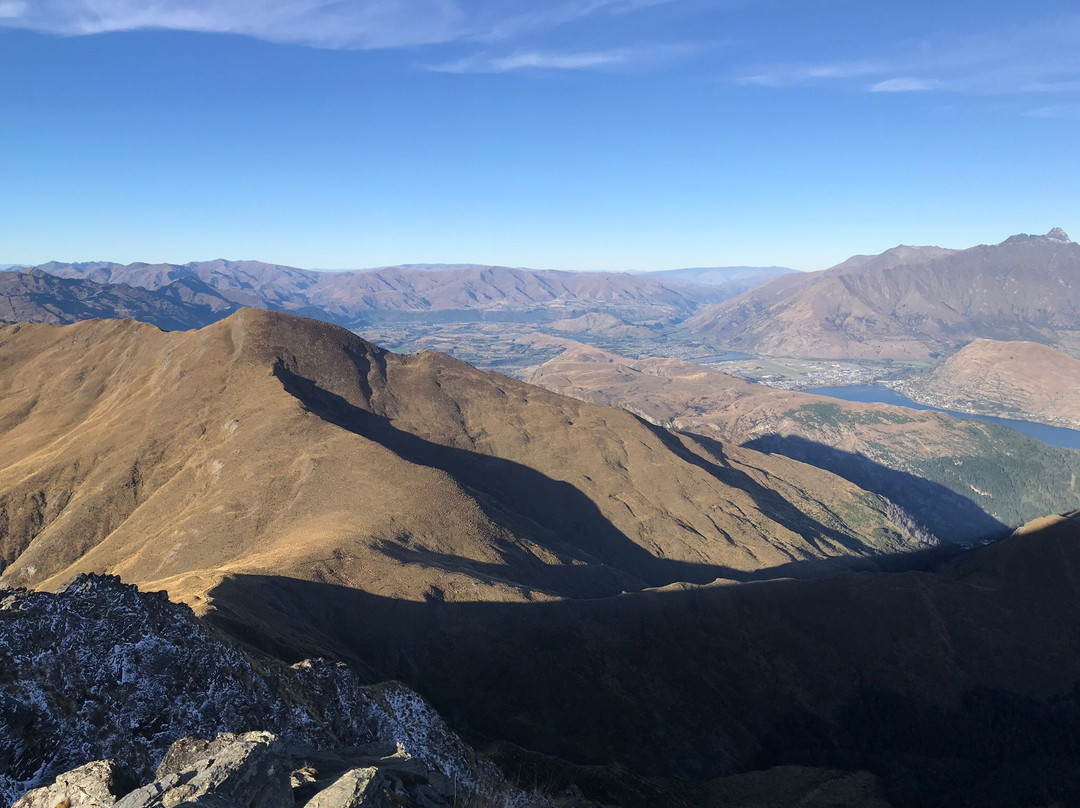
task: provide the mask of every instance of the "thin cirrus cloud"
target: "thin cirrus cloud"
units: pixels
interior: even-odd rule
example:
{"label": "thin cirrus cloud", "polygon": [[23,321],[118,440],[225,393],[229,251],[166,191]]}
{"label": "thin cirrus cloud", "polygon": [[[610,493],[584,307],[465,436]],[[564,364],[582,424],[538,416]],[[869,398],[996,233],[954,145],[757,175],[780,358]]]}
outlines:
{"label": "thin cirrus cloud", "polygon": [[0,0],[0,26],[70,36],[150,29],[239,34],[269,41],[315,47],[367,49],[404,47],[454,42],[503,41],[597,16],[624,14],[680,0],[564,0],[537,11],[535,4],[521,0],[302,0],[72,0]]}
{"label": "thin cirrus cloud", "polygon": [[481,73],[502,73],[528,69],[573,70],[606,68],[626,63],[630,54],[625,51],[607,51],[609,52],[555,53],[526,52],[503,56],[473,55],[460,59],[438,64],[425,66],[428,71],[460,74]]}
{"label": "thin cirrus cloud", "polygon": [[506,13],[506,5],[502,7],[501,12],[488,17],[486,29],[476,37],[482,40],[497,41],[515,38],[527,34],[563,26],[598,15],[614,16],[674,3],[679,0],[577,0],[577,2],[566,2],[552,4],[545,8],[533,8],[517,13]]}
{"label": "thin cirrus cloud", "polygon": [[425,65],[424,69],[434,72],[463,74],[484,73],[504,73],[527,70],[545,70],[566,71],[630,69],[652,66],[662,62],[679,59],[697,52],[701,48],[688,44],[672,44],[608,50],[575,52],[518,51],[508,55],[474,54],[463,58],[437,64]]}
{"label": "thin cirrus cloud", "polygon": [[908,77],[900,77],[880,81],[874,84],[869,88],[869,92],[924,92],[941,89],[946,86],[945,82],[937,80],[931,80]]}
{"label": "thin cirrus cloud", "polygon": [[1030,117],[1041,118],[1071,120],[1080,120],[1080,104],[1074,104],[1064,103],[1040,107],[1029,111],[1025,114]]}
{"label": "thin cirrus cloud", "polygon": [[317,0],[143,0],[0,0],[0,26],[21,28],[47,33],[70,36],[150,29],[239,34],[269,41],[330,48],[380,48],[439,43],[460,39],[469,33],[469,18],[455,0],[369,0],[347,3]]}
{"label": "thin cirrus cloud", "polygon": [[28,8],[28,3],[24,0],[0,0],[0,21],[7,19],[15,19],[24,15]]}
{"label": "thin cirrus cloud", "polygon": [[736,83],[747,86],[780,87],[825,80],[853,79],[876,75],[884,70],[885,66],[877,62],[859,61],[812,64],[785,66],[771,66],[760,72],[754,72],[739,76],[735,79]]}
{"label": "thin cirrus cloud", "polygon": [[880,93],[907,93],[944,91],[991,94],[1039,92],[1074,92],[1080,89],[1080,50],[1074,46],[1080,35],[1080,18],[1073,17],[1064,20],[1036,21],[1023,27],[950,36],[936,35],[900,42],[879,44],[876,49],[880,55],[871,60],[855,58],[846,60],[772,64],[744,70],[733,78],[735,83],[745,86],[778,87],[832,83],[841,83],[856,90]]}

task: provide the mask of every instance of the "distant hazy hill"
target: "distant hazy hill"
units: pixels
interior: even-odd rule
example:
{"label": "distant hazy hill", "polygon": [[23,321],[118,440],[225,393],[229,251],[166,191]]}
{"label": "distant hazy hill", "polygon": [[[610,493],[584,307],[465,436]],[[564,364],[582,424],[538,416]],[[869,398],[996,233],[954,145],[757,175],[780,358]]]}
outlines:
{"label": "distant hazy hill", "polygon": [[[528,380],[556,391],[602,404],[626,407],[652,421],[724,441],[726,445],[750,445],[829,470],[895,501],[941,538],[972,541],[993,533],[998,521],[1014,527],[1048,511],[1080,508],[1080,453],[1055,448],[996,425],[952,418],[942,414],[885,405],[846,402],[794,391],[777,390],[688,362],[661,358],[631,360],[589,347],[568,350],[534,370]],[[1075,414],[1078,406],[1077,384],[1063,377],[1060,389]],[[976,371],[969,389],[986,389]],[[1055,384],[1047,365],[1046,389]],[[1022,366],[1023,347],[1012,352]],[[1080,364],[1041,345],[1043,351]]]}
{"label": "distant hazy hill", "polygon": [[411,265],[359,271],[319,272],[257,262],[217,260],[178,265],[88,263],[80,264],[45,263],[38,269],[60,277],[89,279],[101,283],[124,283],[153,290],[182,279],[193,279],[204,283],[235,304],[302,314],[354,328],[377,322],[448,321],[495,319],[516,322],[544,322],[578,317],[588,313],[605,313],[638,325],[681,321],[705,305],[725,300],[770,276],[747,274],[724,283],[718,279],[696,283],[687,278],[619,273],[584,273],[471,265]]}
{"label": "distant hazy hill", "polygon": [[65,279],[34,269],[24,271],[0,273],[0,322],[38,322],[65,324],[92,318],[133,318],[169,330],[182,330],[201,327],[224,317],[236,310],[236,306],[223,298],[197,279],[185,278],[174,280],[152,291],[124,284],[102,284],[87,280]]}
{"label": "distant hazy hill", "polygon": [[156,290],[179,280],[197,281],[207,285],[236,305],[268,308],[300,309],[307,305],[300,301],[305,291],[316,284],[320,276],[317,272],[252,261],[233,262],[219,260],[182,265],[134,263],[127,265],[104,262],[65,264],[50,262],[36,267],[42,271],[60,277],[86,279],[104,284],[126,284],[150,290]]}
{"label": "distant hazy hill", "polygon": [[1028,340],[1050,344],[1074,354],[1080,354],[1080,246],[1070,241],[1063,231],[1056,229],[1044,236],[1017,235],[998,245],[974,247],[960,252],[929,247],[899,247],[875,257],[858,256],[824,272],[782,276],[727,302],[705,308],[686,323],[691,333],[718,346],[766,354],[826,358],[925,357],[952,352],[973,339]]}
{"label": "distant hazy hill", "polygon": [[797,272],[791,268],[774,266],[767,267],[745,266],[729,266],[725,267],[698,267],[635,273],[649,276],[662,280],[678,280],[711,285],[724,285],[747,284],[749,289],[774,277]]}
{"label": "distant hazy hill", "polygon": [[1080,429],[1080,360],[1042,344],[1015,341],[1009,342],[980,339],[972,342],[933,369],[930,374],[907,381],[902,388],[911,397],[939,407],[1040,421]]}
{"label": "distant hazy hill", "polygon": [[899,245],[880,254],[874,255],[856,255],[849,258],[832,268],[836,270],[884,270],[899,266],[924,263],[939,258],[957,253],[959,250],[930,246],[921,246]]}

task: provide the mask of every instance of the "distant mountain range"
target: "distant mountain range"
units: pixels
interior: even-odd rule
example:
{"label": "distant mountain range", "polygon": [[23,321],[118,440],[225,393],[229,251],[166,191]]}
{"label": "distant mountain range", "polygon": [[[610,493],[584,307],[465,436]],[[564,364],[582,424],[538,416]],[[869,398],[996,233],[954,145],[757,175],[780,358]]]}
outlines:
{"label": "distant mountain range", "polygon": [[[786,357],[849,359],[918,359],[951,355],[973,339],[1040,342],[1080,357],[1080,247],[1058,228],[1042,236],[1017,235],[997,245],[958,249],[900,246],[875,256],[857,255],[822,273],[797,273],[782,267],[706,267],[642,273],[585,273],[473,265],[407,265],[369,270],[322,272],[251,261],[213,261],[184,264],[46,263],[0,290],[0,318],[65,322],[115,311],[169,328],[194,328],[246,306],[299,314],[353,329],[414,329],[391,338],[404,344],[441,325],[456,323],[504,324],[545,329],[546,333],[575,333],[610,348],[627,339],[643,353],[651,340]],[[48,286],[39,274],[126,289],[112,293],[98,287]]]}
{"label": "distant mountain range", "polygon": [[87,280],[62,278],[36,269],[0,273],[0,322],[40,322],[58,324],[68,324],[92,318],[130,318],[153,324],[165,330],[185,330],[209,324],[234,312],[238,307],[195,278],[176,279],[152,291],[122,283],[105,284]]}
{"label": "distant mountain range", "polygon": [[950,251],[935,247],[897,247],[878,256],[857,256],[823,272],[782,276],[726,302],[705,307],[685,323],[691,336],[719,347],[766,355],[817,358],[917,358],[951,354],[973,339],[1026,340],[1049,344],[1074,355],[1080,355],[1080,248],[1059,227],[1042,236],[1016,235],[997,245]]}
{"label": "distant mountain range", "polygon": [[741,282],[752,288],[769,279],[782,275],[796,273],[792,268],[780,267],[730,266],[726,267],[701,267],[654,271],[637,273],[664,280],[679,280],[699,284],[722,285],[734,285]]}
{"label": "distant mountain range", "polygon": [[[716,285],[725,285],[742,282],[752,286],[776,276],[798,272],[791,268],[775,266],[762,267],[756,266],[720,266],[718,267],[703,267],[681,268],[666,270],[635,270],[620,274],[648,276],[661,280],[683,281],[695,284]],[[337,270],[338,273],[355,272],[383,272],[391,270],[418,270],[427,271],[472,270],[489,268],[494,265],[476,264],[443,264],[421,263],[419,264],[403,264],[363,270]],[[549,272],[555,270],[540,270],[518,267],[517,269],[532,272]],[[574,274],[591,274],[579,272]]]}
{"label": "distant mountain range", "polygon": [[36,269],[54,276],[106,284],[125,284],[155,293],[179,282],[200,284],[205,293],[218,296],[218,307],[249,306],[300,314],[355,329],[374,323],[452,321],[548,322],[574,318],[591,313],[603,313],[635,325],[665,325],[681,321],[705,305],[727,299],[775,275],[778,269],[736,268],[726,277],[723,270],[707,270],[698,282],[678,270],[673,274],[584,273],[470,265],[411,265],[359,271],[320,272],[258,262],[218,260],[185,264],[46,263]]}

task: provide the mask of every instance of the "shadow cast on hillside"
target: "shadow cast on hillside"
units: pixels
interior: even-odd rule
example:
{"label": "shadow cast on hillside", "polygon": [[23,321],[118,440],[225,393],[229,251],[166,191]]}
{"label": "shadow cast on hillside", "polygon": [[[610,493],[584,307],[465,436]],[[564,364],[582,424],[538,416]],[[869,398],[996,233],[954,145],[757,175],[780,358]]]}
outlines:
{"label": "shadow cast on hillside", "polygon": [[[856,553],[865,546],[850,535],[826,525],[802,512],[776,491],[766,488],[745,472],[728,465],[723,445],[718,441],[695,434],[682,432],[678,434],[639,418],[640,422],[647,428],[674,454],[685,462],[696,466],[723,483],[741,489],[751,496],[758,508],[772,519],[793,532],[801,535],[819,551],[824,550],[814,538],[815,534],[826,538],[834,544]],[[719,462],[711,463],[691,450],[680,440],[680,436],[692,441],[714,457]]]}
{"label": "shadow cast on hillside", "polygon": [[[307,410],[330,423],[381,444],[408,462],[444,471],[462,484],[496,526],[533,541],[562,562],[549,564],[508,538],[496,541],[502,563],[487,563],[407,545],[406,541],[382,541],[377,549],[401,562],[471,574],[517,586],[525,586],[568,597],[600,597],[682,582],[702,584],[721,579],[744,581],[787,575],[801,577],[857,567],[874,568],[873,556],[843,556],[821,559],[795,559],[781,566],[749,573],[721,565],[680,561],[653,556],[613,525],[587,496],[571,484],[553,479],[524,465],[498,457],[433,442],[396,428],[389,420],[359,407],[278,363],[274,372],[288,392],[300,401]],[[864,548],[857,540],[802,513],[775,492],[769,491],[743,472],[726,465],[720,445],[708,449],[719,461],[714,463],[687,448],[675,434],[641,421],[679,460],[697,466],[725,484],[745,490],[766,516],[801,536],[822,551],[843,547],[853,552]],[[819,539],[825,539],[835,547],[823,548]],[[700,437],[687,438],[703,444]]]}
{"label": "shadow cast on hillside", "polygon": [[659,775],[706,779],[741,769],[791,764],[872,770],[895,781],[889,790],[910,795],[897,804],[927,805],[927,797],[977,785],[992,797],[991,782],[1048,783],[1050,756],[1080,749],[1080,718],[1076,699],[1060,703],[1008,693],[1067,694],[1076,680],[1080,627],[1075,609],[1076,585],[1066,572],[1080,545],[1051,538],[1022,540],[1035,567],[996,564],[998,545],[965,556],[983,571],[973,585],[947,564],[937,573],[854,575],[633,593],[609,598],[524,603],[408,601],[378,596],[345,586],[270,575],[231,575],[210,592],[209,623],[242,642],[292,663],[310,655],[341,659],[370,683],[397,678],[426,695],[453,727],[479,748],[499,739],[581,764],[625,767],[637,777]]}
{"label": "shadow cast on hillside", "polygon": [[834,448],[799,436],[774,434],[764,436],[745,442],[743,447],[769,454],[778,454],[831,472],[866,490],[887,498],[901,508],[925,529],[939,538],[947,540],[973,540],[987,538],[1000,538],[1010,533],[1010,528],[980,508],[976,503],[940,484],[915,475],[886,467],[864,456]]}

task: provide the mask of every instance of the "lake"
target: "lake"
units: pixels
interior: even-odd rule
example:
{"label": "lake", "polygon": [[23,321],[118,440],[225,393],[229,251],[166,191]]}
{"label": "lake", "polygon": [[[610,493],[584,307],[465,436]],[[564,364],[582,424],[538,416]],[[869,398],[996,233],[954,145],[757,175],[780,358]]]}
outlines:
{"label": "lake", "polygon": [[914,409],[940,412],[963,419],[988,421],[1007,427],[1052,446],[1080,450],[1080,431],[1061,427],[1051,426],[1034,422],[958,412],[920,404],[889,388],[875,385],[852,385],[848,386],[811,388],[803,391],[847,401],[870,403],[882,403],[907,407]]}

